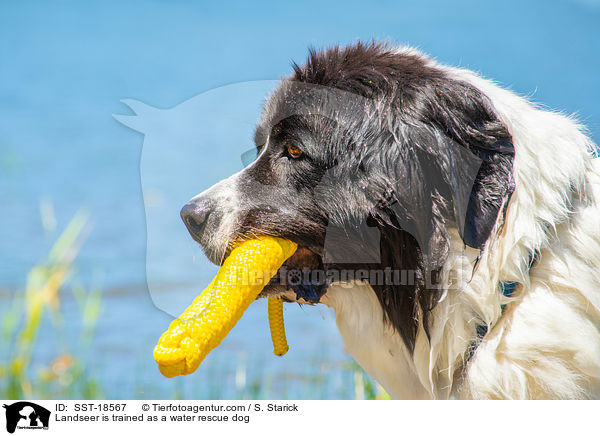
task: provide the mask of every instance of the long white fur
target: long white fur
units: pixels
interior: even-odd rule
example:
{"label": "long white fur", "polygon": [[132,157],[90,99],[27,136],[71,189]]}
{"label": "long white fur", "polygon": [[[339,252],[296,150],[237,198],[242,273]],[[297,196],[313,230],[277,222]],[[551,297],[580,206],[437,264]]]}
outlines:
{"label": "long white fur", "polygon": [[[334,309],[337,323],[348,352],[395,398],[508,398],[512,399],[551,398],[600,398],[600,166],[594,145],[574,118],[539,108],[525,99],[468,70],[443,66],[429,59],[429,64],[444,70],[452,77],[472,84],[488,97],[512,135],[516,152],[514,164],[515,190],[508,205],[504,222],[499,221],[481,254],[465,249],[457,234],[452,239],[453,250],[444,268],[443,279],[448,290],[433,312],[430,339],[419,329],[414,354],[410,354],[396,333],[383,323],[382,309],[371,287],[359,282],[353,286],[331,285],[322,301]],[[499,285],[505,281],[517,282],[518,286],[510,300],[503,296]],[[469,359],[471,347],[478,340],[476,329],[479,324],[488,325],[488,332]],[[529,261],[535,252],[539,252],[535,265],[529,270]],[[399,52],[423,56],[413,49],[401,48]],[[481,257],[474,270],[477,253]]]}

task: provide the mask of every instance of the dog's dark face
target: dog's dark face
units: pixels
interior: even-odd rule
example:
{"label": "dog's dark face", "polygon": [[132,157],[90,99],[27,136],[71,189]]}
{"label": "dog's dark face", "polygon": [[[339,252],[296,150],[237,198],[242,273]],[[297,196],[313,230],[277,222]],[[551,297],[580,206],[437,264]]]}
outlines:
{"label": "dog's dark face", "polygon": [[435,304],[439,289],[435,278],[448,256],[450,232],[456,230],[467,246],[482,248],[513,188],[512,171],[513,150],[511,137],[485,97],[469,85],[449,79],[443,72],[414,54],[392,52],[382,45],[359,45],[312,54],[305,67],[296,66],[293,76],[284,80],[268,101],[255,135],[258,158],[248,167],[192,199],[182,210],[182,217],[193,238],[200,243],[210,260],[219,265],[238,241],[262,235],[278,236],[296,242],[300,247],[281,271],[303,271],[301,280],[289,281],[280,273],[262,293],[266,295],[291,289],[303,302],[318,302],[332,278],[342,276],[326,273],[344,269],[413,271],[416,279],[407,283],[371,283],[389,320],[411,349],[414,344],[419,312],[427,329],[426,314]]}

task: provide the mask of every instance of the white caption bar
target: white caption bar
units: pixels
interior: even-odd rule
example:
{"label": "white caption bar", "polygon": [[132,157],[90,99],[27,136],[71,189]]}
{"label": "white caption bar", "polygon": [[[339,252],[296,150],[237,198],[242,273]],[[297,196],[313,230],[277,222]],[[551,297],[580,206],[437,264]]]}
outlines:
{"label": "white caption bar", "polygon": [[243,432],[244,436],[276,434],[281,436],[296,435],[310,436],[347,434],[368,436],[392,434],[402,435],[483,434],[487,435],[526,434],[583,434],[596,427],[598,402],[463,402],[339,401],[144,401],[125,400],[121,401],[56,401],[36,400],[20,401],[0,400],[6,407],[0,412],[0,435],[6,430],[17,435],[83,435],[158,434],[170,436],[194,434],[213,434]]}

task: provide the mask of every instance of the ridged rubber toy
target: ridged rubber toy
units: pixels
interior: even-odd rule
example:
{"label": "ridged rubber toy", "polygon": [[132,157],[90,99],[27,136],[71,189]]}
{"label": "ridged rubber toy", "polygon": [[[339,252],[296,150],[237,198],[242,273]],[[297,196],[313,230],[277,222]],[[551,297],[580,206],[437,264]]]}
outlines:
{"label": "ridged rubber toy", "polygon": [[217,347],[239,320],[245,311],[256,298],[281,266],[297,250],[297,244],[284,239],[265,236],[243,242],[235,248],[224,262],[213,281],[208,286],[177,319],[172,322],[166,332],[161,335],[155,348],[153,354],[161,373],[168,378],[193,373],[211,350]]}

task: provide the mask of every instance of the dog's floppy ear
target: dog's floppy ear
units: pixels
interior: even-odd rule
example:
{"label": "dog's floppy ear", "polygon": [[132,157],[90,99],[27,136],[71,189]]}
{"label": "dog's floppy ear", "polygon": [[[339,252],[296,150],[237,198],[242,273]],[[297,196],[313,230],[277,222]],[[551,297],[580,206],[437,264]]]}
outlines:
{"label": "dog's floppy ear", "polygon": [[454,221],[465,244],[475,248],[482,248],[487,240],[503,206],[513,190],[512,165],[514,152],[509,133],[486,105],[483,110],[469,107],[474,101],[462,101],[466,106],[460,112],[458,105],[450,107],[451,111],[432,112],[438,118],[411,122],[403,131],[392,137],[402,137],[406,140],[385,149],[397,151],[397,157],[393,152],[377,154],[382,160],[373,167],[381,168],[386,175],[391,175],[394,182],[387,197],[375,208],[373,217],[380,234],[381,263],[375,268],[397,271],[411,271],[415,273],[414,282],[374,284],[373,288],[388,319],[399,332],[410,351],[414,348],[420,313],[425,334],[429,333],[429,315],[441,295],[439,278],[450,249],[449,221]]}
{"label": "dog's floppy ear", "polygon": [[[472,188],[467,208],[462,236],[465,243],[473,248],[482,248],[489,236],[497,220],[499,213],[514,190],[514,180],[512,174],[512,154],[494,150],[479,149],[476,155],[482,159],[481,166]],[[505,147],[502,143],[497,147]]]}
{"label": "dog's floppy ear", "polygon": [[[458,179],[451,177],[449,181],[453,185],[455,213],[460,232],[465,244],[475,248],[482,248],[489,236],[496,222],[501,209],[514,190],[514,181],[512,173],[514,150],[511,136],[506,126],[500,119],[486,96],[469,84],[462,82],[446,80],[441,82],[424,93],[424,110],[421,114],[423,120],[436,127],[448,138],[461,146],[480,162],[479,169],[471,187],[467,178]],[[461,171],[459,167],[472,168],[473,160],[450,148],[450,169]],[[464,191],[469,190],[468,201],[465,206]]]}

